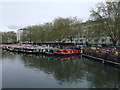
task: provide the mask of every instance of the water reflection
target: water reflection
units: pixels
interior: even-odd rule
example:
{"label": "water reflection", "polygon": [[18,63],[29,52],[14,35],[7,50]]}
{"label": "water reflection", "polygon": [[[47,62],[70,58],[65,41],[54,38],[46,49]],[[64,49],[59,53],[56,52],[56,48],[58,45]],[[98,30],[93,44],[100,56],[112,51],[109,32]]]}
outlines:
{"label": "water reflection", "polygon": [[86,77],[87,80],[92,82],[91,85],[91,87],[104,87],[102,88],[107,87],[111,87],[116,88],[114,87],[119,87],[120,83],[119,77],[120,71],[116,72],[118,71],[110,67],[103,64],[102,65],[95,63],[97,64],[94,64],[89,60],[86,62],[86,59],[85,62],[89,64],[90,65],[86,65],[86,70],[87,68],[88,73]]}
{"label": "water reflection", "polygon": [[[78,85],[83,83],[86,84],[87,88],[119,88],[120,86],[120,79],[118,77],[120,74],[120,70],[114,68],[100,63],[95,61],[91,59],[86,58],[78,56],[70,56],[64,57],[56,56],[38,55],[19,54],[15,53],[3,52],[2,57],[5,58],[9,58],[11,60],[17,60],[14,58],[19,57],[20,59],[23,63],[26,68],[33,69],[37,71],[38,72],[42,71],[48,75],[52,75],[58,82],[58,84],[63,85],[65,85],[67,83],[70,85],[74,84],[73,83],[77,84],[78,86],[76,86],[81,88],[82,87]],[[72,86],[73,88],[75,87],[73,86]]]}
{"label": "water reflection", "polygon": [[2,70],[1,59],[0,62],[0,89],[2,89]]}
{"label": "water reflection", "polygon": [[60,84],[63,84],[63,82],[70,82],[68,83],[76,82],[81,78],[83,78],[84,74],[83,75],[84,71],[82,70],[82,66],[80,66],[80,62],[75,59],[79,59],[79,56],[75,56],[70,58],[71,57],[64,57],[60,58],[62,57],[50,56],[37,56],[33,55],[35,56],[23,56],[22,59],[24,62],[26,66],[27,67],[31,68],[30,67],[34,68],[33,67],[41,70],[48,74],[53,74],[55,78],[59,81]]}

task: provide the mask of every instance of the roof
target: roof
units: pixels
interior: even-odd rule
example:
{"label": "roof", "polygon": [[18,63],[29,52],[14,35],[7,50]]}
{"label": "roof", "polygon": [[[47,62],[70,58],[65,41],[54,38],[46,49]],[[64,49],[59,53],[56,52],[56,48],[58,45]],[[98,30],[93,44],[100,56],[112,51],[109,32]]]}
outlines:
{"label": "roof", "polygon": [[58,51],[61,51],[66,50],[67,51],[71,51],[76,50],[78,49],[62,49]]}
{"label": "roof", "polygon": [[78,46],[83,47],[88,45],[75,45]]}

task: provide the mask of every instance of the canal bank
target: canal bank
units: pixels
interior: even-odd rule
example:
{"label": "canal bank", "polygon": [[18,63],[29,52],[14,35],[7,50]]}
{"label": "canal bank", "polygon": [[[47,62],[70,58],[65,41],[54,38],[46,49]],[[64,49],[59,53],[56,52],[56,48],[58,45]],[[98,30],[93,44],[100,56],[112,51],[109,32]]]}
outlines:
{"label": "canal bank", "polygon": [[106,64],[120,68],[120,55],[117,53],[120,52],[116,49],[112,48],[106,48],[108,49],[103,48],[89,47],[86,48],[86,47],[83,49],[82,56],[86,57],[91,58],[100,62],[103,64]]}
{"label": "canal bank", "polygon": [[83,57],[92,58],[93,60],[97,60],[99,62],[103,64],[107,64],[112,66],[115,67],[120,68],[120,63],[118,63],[110,61],[103,59],[91,56],[90,55],[82,54]]}

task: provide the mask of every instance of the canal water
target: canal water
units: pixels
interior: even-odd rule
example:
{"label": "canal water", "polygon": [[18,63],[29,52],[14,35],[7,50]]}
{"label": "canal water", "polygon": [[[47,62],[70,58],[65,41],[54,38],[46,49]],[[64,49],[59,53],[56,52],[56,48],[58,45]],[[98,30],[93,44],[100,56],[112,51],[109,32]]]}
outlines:
{"label": "canal water", "polygon": [[28,54],[16,53],[4,51],[2,53],[2,62],[0,60],[0,62],[2,65],[2,88],[120,88],[120,70],[111,66],[103,64],[95,60],[79,56],[63,57],[56,56],[38,55]]}

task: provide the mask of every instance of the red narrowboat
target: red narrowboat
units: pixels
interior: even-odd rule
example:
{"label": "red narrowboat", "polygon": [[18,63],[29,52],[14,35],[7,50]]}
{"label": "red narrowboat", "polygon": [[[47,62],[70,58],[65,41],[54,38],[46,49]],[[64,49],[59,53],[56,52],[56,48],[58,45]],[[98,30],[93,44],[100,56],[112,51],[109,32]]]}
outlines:
{"label": "red narrowboat", "polygon": [[63,50],[58,50],[54,53],[57,55],[76,55],[81,53],[76,49],[61,49]]}

